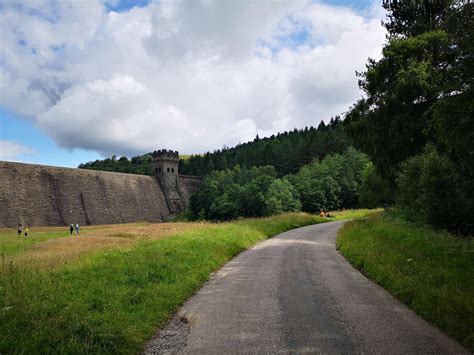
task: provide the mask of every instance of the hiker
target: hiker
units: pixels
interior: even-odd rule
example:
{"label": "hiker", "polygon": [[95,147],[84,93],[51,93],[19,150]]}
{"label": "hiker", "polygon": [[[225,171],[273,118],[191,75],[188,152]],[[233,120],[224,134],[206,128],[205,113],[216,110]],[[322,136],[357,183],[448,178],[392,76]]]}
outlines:
{"label": "hiker", "polygon": [[24,234],[25,238],[28,238],[29,227],[27,225],[24,230]]}
{"label": "hiker", "polygon": [[74,230],[74,226],[71,222],[70,226],[69,230],[70,228],[70,234],[71,236]]}
{"label": "hiker", "polygon": [[17,230],[18,236],[18,237],[22,237],[21,236],[23,229],[23,228],[22,224],[19,224],[18,227],[18,232]]}
{"label": "hiker", "polygon": [[78,236],[79,232],[79,224],[76,224],[75,226],[76,236]]}

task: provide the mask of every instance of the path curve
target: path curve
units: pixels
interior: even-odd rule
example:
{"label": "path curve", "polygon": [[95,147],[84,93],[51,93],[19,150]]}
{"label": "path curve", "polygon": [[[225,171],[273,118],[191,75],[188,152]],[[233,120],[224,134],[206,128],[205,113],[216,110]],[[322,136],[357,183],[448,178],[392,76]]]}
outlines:
{"label": "path curve", "polygon": [[383,289],[367,279],[350,265],[334,248],[337,232],[344,222],[330,222],[292,230],[274,237],[242,253],[213,275],[200,291],[186,302],[172,321],[150,341],[146,345],[146,353],[221,354],[237,353],[256,354],[319,353],[413,354],[417,353],[468,354],[466,349],[417,316]]}

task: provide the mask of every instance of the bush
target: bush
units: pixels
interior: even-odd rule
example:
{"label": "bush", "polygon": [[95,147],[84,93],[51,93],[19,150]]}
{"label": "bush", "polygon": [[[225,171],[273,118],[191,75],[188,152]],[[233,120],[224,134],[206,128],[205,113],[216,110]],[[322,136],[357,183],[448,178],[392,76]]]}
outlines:
{"label": "bush", "polygon": [[359,191],[359,206],[367,208],[373,208],[380,207],[386,204],[392,204],[394,201],[394,191],[388,180],[384,179],[378,174],[374,165],[369,163],[364,170],[362,184]]}
{"label": "bush", "polygon": [[401,171],[398,176],[397,183],[399,191],[398,196],[398,203],[409,219],[426,222],[436,227],[446,229],[451,231],[471,234],[474,232],[473,215],[473,201],[472,182],[460,174],[457,165],[445,155],[439,153],[434,146],[428,145],[422,154],[409,158],[401,167]]}

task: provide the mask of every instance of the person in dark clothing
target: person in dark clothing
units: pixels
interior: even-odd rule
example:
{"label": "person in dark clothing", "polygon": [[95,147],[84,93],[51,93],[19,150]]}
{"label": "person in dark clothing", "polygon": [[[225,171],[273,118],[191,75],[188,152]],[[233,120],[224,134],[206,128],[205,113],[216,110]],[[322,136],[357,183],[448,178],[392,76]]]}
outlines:
{"label": "person in dark clothing", "polygon": [[72,235],[74,230],[74,225],[72,224],[70,224],[70,229],[69,227],[70,231],[70,235]]}

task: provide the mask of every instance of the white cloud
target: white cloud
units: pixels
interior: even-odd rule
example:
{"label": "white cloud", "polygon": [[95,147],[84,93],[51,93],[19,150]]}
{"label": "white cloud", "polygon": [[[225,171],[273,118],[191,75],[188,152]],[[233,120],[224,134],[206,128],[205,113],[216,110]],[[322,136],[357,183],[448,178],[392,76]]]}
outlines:
{"label": "white cloud", "polygon": [[14,141],[0,140],[0,160],[15,161],[19,159],[19,155],[24,154],[34,154],[35,152],[34,150],[17,142]]}
{"label": "white cloud", "polygon": [[385,34],[380,24],[381,13],[372,8],[363,16],[348,8],[298,1],[285,2],[263,1],[224,1],[218,0],[153,2],[148,6],[119,13],[105,11],[104,2],[92,0],[51,2],[47,0],[37,0],[29,5],[15,6],[8,0],[0,11],[0,30],[2,37],[0,80],[0,105],[32,119],[62,147],[92,149],[103,154],[137,154],[161,148],[175,149],[188,153],[229,146],[252,139],[258,132],[261,136],[308,125],[316,126],[320,120],[343,112],[360,96],[354,71],[363,69],[368,56],[378,57]]}
{"label": "white cloud", "polygon": [[169,146],[180,145],[184,144],[184,136],[171,133],[183,130],[187,130],[189,125],[188,118],[176,108],[159,102],[160,98],[155,96],[146,86],[129,76],[116,73],[108,81],[98,80],[75,86],[65,91],[56,105],[38,117],[38,124],[56,140],[60,146],[68,148],[87,147],[104,154],[109,154],[113,152],[121,154],[130,153],[138,154],[158,144]]}
{"label": "white cloud", "polygon": [[46,111],[50,106],[50,101],[44,90],[40,87],[36,88],[33,86],[31,81],[26,78],[19,76],[14,77],[10,74],[0,67],[0,102],[18,113],[18,114],[33,117],[39,112]]}

